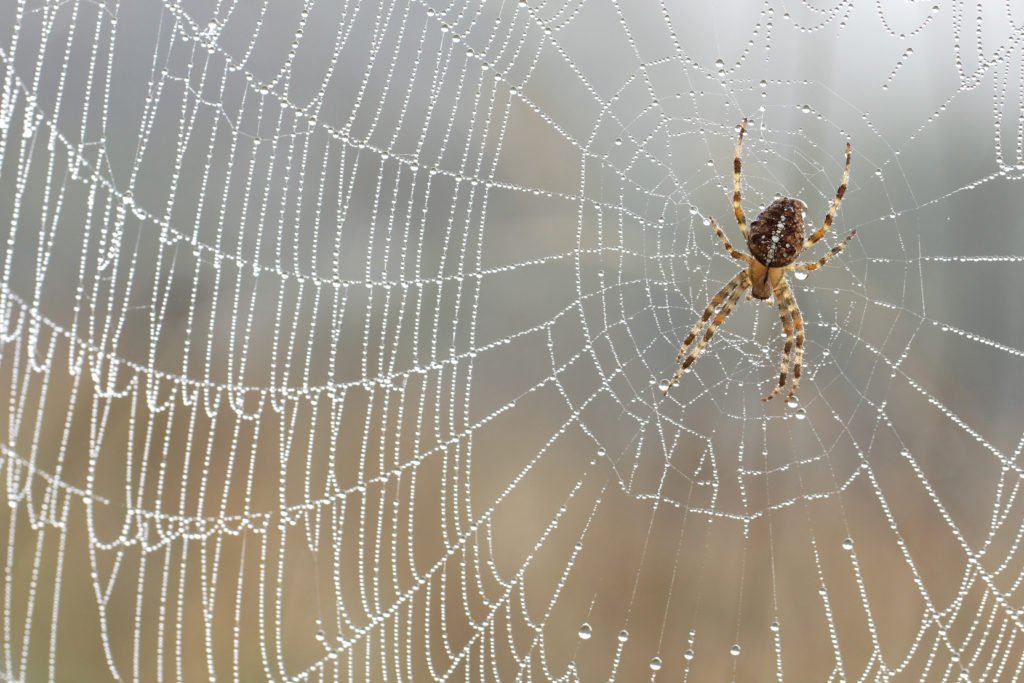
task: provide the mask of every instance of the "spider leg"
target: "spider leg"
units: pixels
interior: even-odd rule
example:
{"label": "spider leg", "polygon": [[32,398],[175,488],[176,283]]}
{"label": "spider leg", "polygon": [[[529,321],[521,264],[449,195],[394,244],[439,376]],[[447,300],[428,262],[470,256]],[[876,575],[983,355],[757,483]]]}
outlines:
{"label": "spider leg", "polygon": [[716,308],[725,301],[720,311],[711,322],[703,337],[690,353],[670,381],[664,393],[667,394],[669,389],[674,385],[685,371],[696,359],[705,348],[715,332],[732,310],[742,294],[751,284],[746,270],[741,271],[714,296],[711,302],[705,310],[700,321],[696,324],[684,341],[677,358],[677,363],[682,358],[687,348],[694,340],[697,334]]}
{"label": "spider leg", "polygon": [[801,374],[802,360],[805,336],[804,333],[804,322],[801,313],[791,289],[785,279],[782,279],[780,283],[784,287],[783,295],[785,298],[788,311],[792,318],[796,336],[795,357],[793,379],[790,392],[787,397],[787,402],[794,396],[798,386]]}
{"label": "spider leg", "polygon": [[733,247],[724,233],[718,225],[713,217],[710,220],[715,231],[722,242],[726,250],[733,258],[750,263],[754,260],[752,256],[740,252]]}
{"label": "spider leg", "polygon": [[851,146],[847,142],[846,151],[846,162],[842,182],[837,191],[834,199],[826,216],[823,226],[816,231],[808,238],[804,241],[803,248],[806,248],[814,244],[823,237],[830,227],[847,188],[849,176],[851,153]]}
{"label": "spider leg", "polygon": [[680,362],[687,348],[693,341],[700,330],[711,316],[715,309],[725,301],[725,300],[741,282],[746,271],[742,271],[719,290],[705,309],[701,318],[694,326],[684,341],[678,354],[676,362]]}
{"label": "spider leg", "polygon": [[836,246],[822,258],[815,262],[807,262],[790,264],[784,268],[787,270],[792,270],[811,271],[819,268],[823,266],[833,257],[843,250],[857,232],[853,230],[844,241]]}
{"label": "spider leg", "polygon": [[733,201],[735,216],[741,232],[745,241],[748,237],[748,229],[744,213],[741,207],[741,190],[740,186],[741,168],[741,148],[743,137],[747,123],[747,119],[744,119],[740,129],[739,137],[736,146],[734,162],[734,179],[735,183]]}
{"label": "spider leg", "polygon": [[[776,295],[780,317],[786,337],[781,364],[779,380],[778,384],[767,397],[763,398],[762,401],[769,401],[785,386],[788,370],[788,366],[794,339],[793,335],[794,327],[794,322],[791,311],[786,302],[784,294],[780,290]],[[780,281],[778,289],[781,290],[785,282],[784,279]]]}

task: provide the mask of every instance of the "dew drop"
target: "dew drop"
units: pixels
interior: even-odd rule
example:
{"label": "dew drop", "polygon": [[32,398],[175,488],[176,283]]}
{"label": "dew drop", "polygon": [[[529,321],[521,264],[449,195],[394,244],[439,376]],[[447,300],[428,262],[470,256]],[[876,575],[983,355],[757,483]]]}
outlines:
{"label": "dew drop", "polygon": [[793,416],[798,420],[806,420],[806,409],[800,408]]}
{"label": "dew drop", "polygon": [[772,632],[778,632],[780,629],[780,625],[778,621],[772,621],[769,627]]}
{"label": "dew drop", "polygon": [[687,649],[684,653],[683,655],[684,659],[688,660],[689,661],[694,659],[694,651],[691,649]]}
{"label": "dew drop", "polygon": [[623,629],[618,633],[617,637],[620,642],[624,643],[629,639],[629,634],[627,630]]}
{"label": "dew drop", "polygon": [[651,671],[659,671],[662,667],[662,662],[661,658],[656,656],[651,659],[649,664]]}
{"label": "dew drop", "polygon": [[805,271],[794,271],[793,275],[795,279],[800,280],[800,281],[804,280],[808,277],[808,273]]}
{"label": "dew drop", "polygon": [[583,623],[578,630],[578,637],[583,640],[587,640],[591,638],[592,634],[592,626],[588,623]]}
{"label": "dew drop", "polygon": [[843,549],[848,550],[852,550],[854,546],[853,540],[850,538],[846,538],[842,543]]}
{"label": "dew drop", "polygon": [[736,656],[740,655],[741,649],[739,644],[733,644],[729,651],[731,655]]}

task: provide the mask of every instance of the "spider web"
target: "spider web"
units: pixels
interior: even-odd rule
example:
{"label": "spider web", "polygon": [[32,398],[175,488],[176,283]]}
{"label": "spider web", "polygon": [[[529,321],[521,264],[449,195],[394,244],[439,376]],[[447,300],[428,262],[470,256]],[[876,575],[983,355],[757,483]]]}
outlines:
{"label": "spider web", "polygon": [[[7,680],[770,680],[1019,680],[1024,669],[1022,468],[1024,213],[1024,14],[1010,2],[893,4],[589,2],[10,2],[0,5],[0,209],[5,229],[0,288],[0,381],[7,389],[0,460],[5,482],[1,675]],[[743,203],[749,219],[778,195],[804,200],[810,229],[818,228],[841,177],[845,142],[854,145],[850,185],[833,230],[801,259],[817,259],[854,228],[858,236],[826,267],[790,281],[806,321],[806,354],[797,403],[761,402],[776,381],[783,339],[776,310],[743,300],[681,382],[663,395],[680,343],[713,294],[739,269],[712,233],[710,216],[742,247],[731,209],[733,145],[744,116]]]}

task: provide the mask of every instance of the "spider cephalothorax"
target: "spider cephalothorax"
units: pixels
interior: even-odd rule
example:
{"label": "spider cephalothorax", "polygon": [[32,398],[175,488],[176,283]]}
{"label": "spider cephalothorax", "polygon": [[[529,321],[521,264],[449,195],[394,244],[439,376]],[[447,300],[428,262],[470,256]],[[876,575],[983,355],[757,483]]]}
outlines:
{"label": "spider cephalothorax", "polygon": [[847,187],[851,155],[851,145],[846,145],[846,163],[842,180],[821,227],[805,240],[803,229],[803,205],[799,200],[783,197],[775,200],[759,214],[748,229],[741,203],[740,184],[741,170],[740,151],[747,122],[745,118],[740,128],[734,163],[735,186],[733,200],[736,218],[750,253],[744,254],[733,247],[712,217],[711,224],[730,255],[747,263],[748,267],[741,271],[715,295],[683,343],[677,358],[678,363],[717,308],[722,308],[709,325],[703,337],[693,348],[671,380],[665,393],[702,352],[718,327],[726,318],[747,288],[751,288],[751,296],[768,301],[775,295],[786,339],[778,386],[764,400],[770,400],[785,386],[790,356],[795,344],[793,383],[788,399],[795,394],[800,379],[804,338],[803,319],[784,274],[787,270],[811,271],[821,267],[842,250],[854,235],[855,231],[818,261],[806,263],[793,263],[802,250],[813,245],[823,237],[831,225]]}

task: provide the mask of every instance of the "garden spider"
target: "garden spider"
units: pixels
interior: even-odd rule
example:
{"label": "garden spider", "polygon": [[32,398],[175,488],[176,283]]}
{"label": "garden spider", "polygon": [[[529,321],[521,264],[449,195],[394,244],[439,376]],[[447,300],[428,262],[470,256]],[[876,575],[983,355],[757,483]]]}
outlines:
{"label": "garden spider", "polygon": [[821,227],[805,240],[803,229],[802,204],[799,200],[783,197],[777,199],[761,212],[748,229],[740,201],[740,151],[747,122],[745,118],[739,132],[734,163],[735,188],[733,202],[736,218],[750,254],[741,253],[732,246],[713,218],[711,224],[728,253],[734,258],[749,263],[748,267],[741,271],[716,294],[684,341],[676,360],[678,362],[717,308],[722,307],[708,327],[703,337],[692,349],[665,389],[665,394],[705,348],[717,329],[733,309],[740,297],[750,287],[752,296],[770,303],[773,293],[777,301],[779,312],[786,338],[778,385],[763,401],[769,401],[785,386],[795,331],[795,350],[793,380],[787,401],[794,397],[800,378],[804,339],[804,322],[791,289],[784,276],[786,271],[812,271],[824,265],[844,248],[857,232],[852,230],[847,238],[816,262],[794,263],[800,252],[820,240],[830,228],[848,184],[851,150],[850,143],[846,144],[846,163],[842,180]]}

